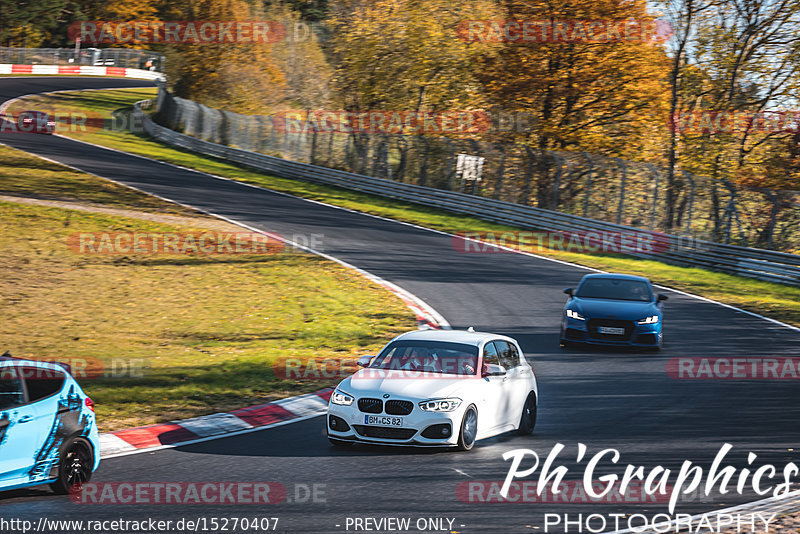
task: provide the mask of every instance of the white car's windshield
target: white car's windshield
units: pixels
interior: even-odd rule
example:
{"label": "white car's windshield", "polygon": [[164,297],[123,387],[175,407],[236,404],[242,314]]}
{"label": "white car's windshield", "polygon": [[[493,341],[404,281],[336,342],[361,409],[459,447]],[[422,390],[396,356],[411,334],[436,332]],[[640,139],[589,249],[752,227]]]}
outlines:
{"label": "white car's windshield", "polygon": [[370,368],[416,371],[458,375],[474,375],[477,369],[478,355],[478,346],[448,342],[413,340],[393,342],[382,351],[371,363]]}

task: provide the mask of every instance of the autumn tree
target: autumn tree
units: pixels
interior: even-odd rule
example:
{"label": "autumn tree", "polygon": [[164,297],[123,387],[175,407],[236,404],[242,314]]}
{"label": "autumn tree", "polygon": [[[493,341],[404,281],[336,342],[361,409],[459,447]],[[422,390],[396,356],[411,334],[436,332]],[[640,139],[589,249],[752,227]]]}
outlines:
{"label": "autumn tree", "polygon": [[272,2],[265,12],[267,19],[277,21],[286,31],[286,37],[272,47],[271,54],[278,69],[282,72],[286,82],[284,107],[305,110],[324,107],[335,99],[332,86],[333,70],[327,60],[314,26],[304,20],[301,12],[292,8],[290,3]]}
{"label": "autumn tree", "polygon": [[[631,159],[657,159],[667,129],[666,114],[667,95],[665,82],[667,66],[661,34],[644,1],[600,0],[572,0],[561,2],[503,0],[504,20],[515,21],[517,33],[511,33],[509,23],[498,29],[490,27],[482,37],[500,40],[504,43],[499,51],[484,58],[476,73],[494,109],[532,114],[539,120],[528,130],[513,133],[510,138],[541,151],[552,150],[581,151]],[[537,206],[550,207],[552,185],[546,168],[542,167],[536,185]],[[540,29],[528,40],[516,38],[523,24]],[[567,29],[558,35],[555,28]]]}
{"label": "autumn tree", "polygon": [[29,1],[11,0],[0,0],[0,42],[5,46],[32,47],[40,46],[50,40],[53,31],[64,16],[68,5],[67,0],[33,0]]}
{"label": "autumn tree", "polygon": [[[533,112],[540,120],[533,131],[521,133],[525,141],[541,149],[584,150],[612,155],[640,156],[648,140],[666,128],[664,120],[666,57],[655,33],[635,32],[632,39],[626,37],[621,38],[575,39],[555,39],[553,31],[534,41],[506,40],[499,52],[485,58],[478,75],[494,105],[508,110]],[[552,24],[561,21],[570,21],[569,26],[579,37],[591,29],[584,21],[613,21],[618,24],[629,20],[654,25],[653,16],[649,14],[643,1],[630,2],[618,0],[573,0],[556,4],[542,1],[503,0],[505,19],[520,21],[534,21]]]}
{"label": "autumn tree", "polygon": [[332,29],[332,53],[336,66],[336,81],[348,110],[394,109],[411,111],[478,108],[485,104],[482,91],[474,76],[478,55],[487,47],[459,39],[455,30],[461,21],[471,18],[491,18],[497,15],[491,1],[475,0],[455,2],[448,0],[332,0],[328,23]]}
{"label": "autumn tree", "polygon": [[[690,0],[676,0],[668,6],[667,16],[676,23],[685,25],[682,33],[686,41],[679,53],[673,53],[673,65],[677,70],[673,80],[673,110],[704,118],[717,112],[746,118],[733,128],[699,127],[678,128],[673,134],[668,161],[670,173],[679,165],[684,170],[710,177],[714,183],[733,185],[763,191],[770,203],[774,203],[770,189],[800,189],[794,169],[795,133],[790,129],[769,127],[763,116],[780,117],[780,110],[793,109],[800,86],[800,41],[795,37],[800,21],[800,4],[787,0],[719,0],[705,4]],[[711,193],[713,232],[717,238],[721,235],[723,200],[714,186]],[[668,202],[666,221],[668,227],[675,221],[676,211],[674,203]],[[761,226],[774,224],[774,213],[762,214]],[[673,183],[668,192],[668,201],[674,200],[679,192]],[[748,126],[747,117],[754,119]]]}
{"label": "autumn tree", "polygon": [[[246,114],[267,114],[283,100],[286,81],[272,55],[272,43],[259,42],[223,42],[170,45],[166,47],[166,73],[169,84],[177,96],[197,101],[210,106]],[[265,20],[263,12],[256,6],[252,6],[244,0],[181,0],[171,4],[163,14],[166,20],[221,21],[242,21]]]}

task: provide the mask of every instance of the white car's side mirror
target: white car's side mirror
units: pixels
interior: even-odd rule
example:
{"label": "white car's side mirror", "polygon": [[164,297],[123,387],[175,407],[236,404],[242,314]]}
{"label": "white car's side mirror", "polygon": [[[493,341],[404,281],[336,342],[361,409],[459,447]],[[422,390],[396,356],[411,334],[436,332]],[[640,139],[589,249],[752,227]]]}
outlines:
{"label": "white car's side mirror", "polygon": [[368,367],[374,356],[370,355],[365,355],[360,357],[357,361],[357,365],[360,367]]}
{"label": "white car's side mirror", "polygon": [[506,369],[502,365],[492,364],[486,364],[484,370],[482,374],[483,377],[490,376],[502,376],[506,374]]}

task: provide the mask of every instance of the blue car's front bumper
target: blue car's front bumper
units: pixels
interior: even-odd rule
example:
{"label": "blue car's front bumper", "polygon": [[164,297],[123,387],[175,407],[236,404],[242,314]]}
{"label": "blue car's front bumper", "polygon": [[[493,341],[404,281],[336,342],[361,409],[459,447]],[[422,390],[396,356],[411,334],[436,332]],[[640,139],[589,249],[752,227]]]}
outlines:
{"label": "blue car's front bumper", "polygon": [[[661,346],[662,338],[662,321],[651,324],[640,325],[635,321],[607,320],[587,318],[586,320],[580,320],[564,317],[562,321],[561,332],[561,344],[576,343],[582,343],[595,345],[641,347],[646,348],[657,348]],[[602,326],[624,329],[624,334],[608,334],[599,332]]]}

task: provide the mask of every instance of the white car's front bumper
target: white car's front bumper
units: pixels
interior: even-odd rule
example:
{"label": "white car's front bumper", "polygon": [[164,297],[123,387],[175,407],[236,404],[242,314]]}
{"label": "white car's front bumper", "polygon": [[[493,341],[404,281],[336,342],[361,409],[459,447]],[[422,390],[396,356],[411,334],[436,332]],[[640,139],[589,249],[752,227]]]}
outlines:
{"label": "white car's front bumper", "polygon": [[[422,410],[415,401],[412,413],[407,415],[373,414],[362,412],[355,401],[350,407],[330,403],[326,420],[329,437],[345,441],[394,445],[440,447],[456,447],[461,425],[466,406],[461,406],[452,412],[430,412]],[[373,425],[367,424],[367,419],[370,415],[382,417],[400,418],[403,426],[397,427]],[[346,428],[342,423],[346,423]]]}

